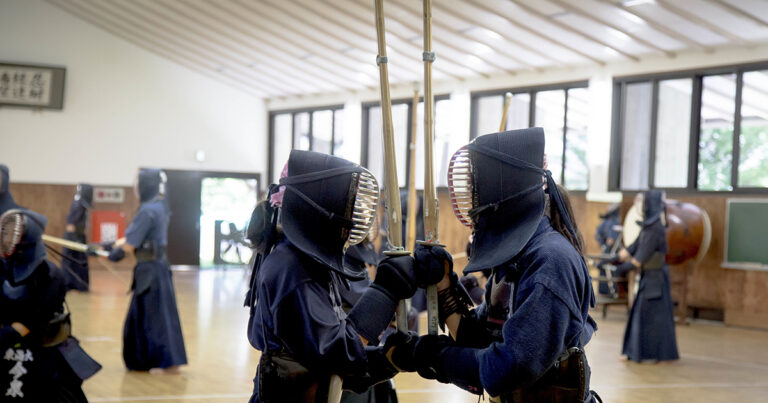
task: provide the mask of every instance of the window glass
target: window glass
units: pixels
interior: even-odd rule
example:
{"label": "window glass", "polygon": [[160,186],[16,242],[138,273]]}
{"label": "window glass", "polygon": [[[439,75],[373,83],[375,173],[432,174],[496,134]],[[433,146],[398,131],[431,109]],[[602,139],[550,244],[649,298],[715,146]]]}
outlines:
{"label": "window glass", "polygon": [[360,163],[361,157],[361,136],[356,131],[350,132],[344,119],[345,113],[344,109],[339,109],[334,111],[334,141],[333,154],[341,157],[355,163]]}
{"label": "window glass", "polygon": [[294,115],[294,143],[293,148],[300,150],[310,150],[310,113],[305,112]]}
{"label": "window glass", "polygon": [[[367,108],[368,118],[368,164],[367,168],[372,172],[383,188],[385,182],[384,175],[384,157],[382,115],[381,108],[377,106]],[[396,104],[392,106],[392,115],[396,160],[398,175],[398,186],[404,186],[406,182],[408,119],[409,109],[408,104]]]}
{"label": "window glass", "polygon": [[486,96],[477,98],[477,119],[476,124],[478,136],[491,133],[496,133],[498,131],[502,116],[503,105],[504,99],[503,95],[494,95],[492,96]]}
{"label": "window glass", "polygon": [[739,153],[738,182],[738,187],[768,187],[768,70],[761,71],[745,72],[743,78],[740,135],[739,139],[740,149]]}
{"label": "window glass", "polygon": [[292,147],[292,115],[289,113],[274,116],[273,125],[273,130],[272,145],[273,149],[272,162],[272,182],[276,183],[290,154]]}
{"label": "window glass", "polygon": [[654,186],[662,188],[685,188],[688,184],[689,147],[692,86],[692,78],[659,81],[658,96],[654,175]]}
{"label": "window glass", "polygon": [[312,151],[315,151],[328,154],[332,153],[333,118],[333,110],[323,110],[321,111],[316,111],[312,113]]}
{"label": "window glass", "polygon": [[553,177],[557,183],[562,183],[563,139],[563,132],[565,113],[565,90],[554,90],[550,91],[544,91],[536,93],[535,106],[535,120],[534,125],[543,128],[545,133],[545,151],[548,168],[552,173]]}
{"label": "window glass", "polygon": [[620,181],[622,190],[645,190],[648,186],[650,139],[651,123],[652,84],[648,82],[643,82],[625,85],[625,99],[622,114],[623,119],[622,128],[621,175]]}
{"label": "window glass", "polygon": [[585,88],[568,89],[568,97],[566,121],[567,122],[565,166],[566,166],[564,184],[568,190],[587,190],[588,186],[589,169],[587,163],[587,150],[588,90]]}
{"label": "window glass", "polygon": [[530,125],[529,121],[530,113],[530,94],[526,93],[522,93],[518,94],[514,94],[510,102],[506,125],[506,130],[510,130],[528,128]]}
{"label": "window glass", "polygon": [[698,190],[731,190],[732,146],[733,142],[735,98],[736,86],[735,74],[727,74],[725,75],[709,76],[703,77],[700,119],[698,178]]}

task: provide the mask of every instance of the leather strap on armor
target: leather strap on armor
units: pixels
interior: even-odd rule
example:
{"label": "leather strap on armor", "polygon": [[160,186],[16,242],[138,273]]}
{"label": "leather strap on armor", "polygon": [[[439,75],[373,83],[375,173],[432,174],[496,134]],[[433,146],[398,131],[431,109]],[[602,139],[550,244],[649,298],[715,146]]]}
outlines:
{"label": "leather strap on armor", "polygon": [[467,314],[473,306],[471,298],[459,281],[458,276],[454,271],[449,274],[450,280],[450,286],[447,288],[438,292],[439,321],[440,327],[444,330],[446,318],[455,313],[463,315]]}

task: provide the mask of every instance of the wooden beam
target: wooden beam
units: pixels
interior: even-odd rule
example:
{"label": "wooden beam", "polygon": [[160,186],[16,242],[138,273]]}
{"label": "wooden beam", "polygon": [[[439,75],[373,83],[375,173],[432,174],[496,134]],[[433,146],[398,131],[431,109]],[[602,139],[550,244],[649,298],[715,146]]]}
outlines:
{"label": "wooden beam", "polygon": [[[236,33],[244,34],[230,24],[209,14],[202,18],[189,12],[190,7],[179,7],[176,1],[171,2],[155,1],[152,4],[157,4],[202,27],[240,46],[253,52],[251,57],[258,57],[258,64],[265,64],[284,71],[291,76],[318,81],[324,81],[323,88],[330,90],[344,88],[337,81],[320,74],[316,71],[308,68],[303,63],[297,63],[295,59],[285,55],[284,51],[273,48],[259,41],[245,41],[242,36]],[[348,83],[340,78],[341,82]],[[228,30],[221,28],[226,26]]]}
{"label": "wooden beam", "polygon": [[705,44],[697,41],[679,32],[673,30],[664,25],[653,20],[641,14],[631,7],[626,6],[620,2],[615,2],[612,0],[598,0],[617,8],[641,20],[649,26],[658,31],[674,39],[684,43],[691,47],[697,48],[707,52],[713,52],[713,49]]}
{"label": "wooden beam", "polygon": [[541,51],[535,47],[518,40],[507,34],[502,30],[498,30],[498,27],[494,27],[485,20],[470,14],[462,14],[452,8],[438,3],[436,8],[453,17],[459,19],[467,20],[479,26],[492,31],[496,33],[506,41],[511,43],[549,61],[554,65],[562,67],[567,66],[563,62]]}
{"label": "wooden beam", "polygon": [[261,55],[247,53],[235,46],[228,40],[223,40],[217,35],[211,35],[199,28],[202,26],[193,22],[191,27],[189,20],[172,8],[168,8],[164,11],[158,10],[158,6],[165,7],[164,3],[157,1],[151,1],[149,7],[146,1],[140,1],[134,0],[132,4],[136,7],[145,10],[149,13],[158,15],[168,24],[174,25],[221,49],[225,49],[238,60],[240,64],[247,66],[256,60],[260,61],[257,65],[252,67],[254,71],[273,80],[283,80],[299,88],[303,88],[310,92],[319,92],[335,88],[324,85],[320,85],[316,82],[307,80],[306,76],[298,75],[283,66],[270,66],[268,59]]}
{"label": "wooden beam", "polygon": [[756,23],[764,27],[768,27],[768,19],[764,19],[743,9],[738,6],[723,0],[709,0],[718,5],[732,13],[751,20]]}
{"label": "wooden beam", "polygon": [[656,0],[655,5],[669,12],[707,29],[739,45],[746,45],[750,42],[723,29],[696,15],[680,7],[676,4],[674,4],[665,0]]}
{"label": "wooden beam", "polygon": [[641,60],[637,56],[624,51],[612,45],[593,35],[581,32],[560,21],[555,18],[550,17],[528,5],[517,0],[509,0],[523,10],[540,18],[555,26],[572,34],[595,43],[597,43],[621,55],[634,61],[638,61]]}
{"label": "wooden beam", "polygon": [[[344,12],[351,12],[351,10],[356,9],[369,15],[373,20],[374,10],[368,7],[364,4],[356,1],[347,1],[344,5],[348,7],[343,7],[335,1],[324,1],[323,4],[338,10],[344,10]],[[453,54],[455,60],[461,60],[460,57],[466,57],[467,53],[463,50],[452,46],[443,46],[442,41],[440,45],[441,50],[441,54],[448,53]],[[462,64],[463,67],[473,73],[486,78],[490,77],[490,75],[469,65]],[[390,16],[386,18],[417,33],[420,32],[421,28],[415,29],[413,25],[407,26],[399,21],[396,20]],[[410,42],[409,38],[404,38],[400,36],[403,42]],[[439,55],[436,64],[440,63],[442,59]],[[390,29],[388,35],[394,30]],[[421,53],[420,49],[418,54]]]}
{"label": "wooden beam", "polygon": [[596,14],[588,13],[583,10],[565,2],[562,0],[549,0],[553,3],[556,4],[565,10],[573,14],[589,20],[595,23],[607,26],[608,27],[625,35],[641,45],[662,53],[668,57],[672,58],[677,55],[673,52],[665,49],[658,46],[653,43],[642,38],[628,31],[608,20],[604,18],[596,16]]}
{"label": "wooden beam", "polygon": [[[120,18],[130,17],[134,26],[145,32],[151,32],[155,35],[163,37],[167,41],[172,41],[174,45],[184,47],[189,52],[198,54],[203,57],[215,60],[224,68],[236,71],[253,80],[261,83],[264,87],[273,89],[277,92],[290,92],[290,86],[279,84],[274,84],[257,75],[254,71],[236,62],[232,58],[213,46],[200,42],[179,30],[168,25],[152,13],[144,15],[132,8],[136,3],[103,0],[99,1],[86,0],[94,7],[100,7],[105,12]],[[164,31],[161,27],[168,29]]]}
{"label": "wooden beam", "polygon": [[[333,59],[328,55],[338,53],[337,49],[332,49],[321,43],[314,41],[298,41],[284,33],[291,31],[283,28],[283,24],[278,24],[268,19],[266,19],[249,5],[235,0],[225,4],[231,4],[239,6],[237,11],[233,10],[228,7],[222,7],[223,3],[210,0],[204,0],[202,1],[234,18],[239,19],[249,25],[258,25],[259,29],[284,42],[300,49],[308,54],[316,58],[318,63],[322,63],[328,68],[337,70],[338,72],[355,78],[357,73],[363,73],[371,83],[362,84],[359,79],[358,82],[370,89],[375,89],[375,77],[364,72],[350,68],[347,63]],[[248,15],[247,16],[241,11],[245,11]]]}
{"label": "wooden beam", "polygon": [[[439,49],[451,49],[458,55],[465,57],[472,54],[465,49],[451,43],[446,39],[442,39],[440,40],[434,40],[434,41]],[[421,24],[415,24],[406,20],[396,18],[390,13],[389,18],[401,25],[417,33],[421,33]],[[476,55],[473,55],[485,63],[500,71],[515,75],[515,73],[507,68],[507,67]],[[400,14],[410,14],[407,10],[403,10],[402,8],[396,6],[394,7],[388,7],[388,11],[395,9],[400,10]],[[472,69],[480,73],[485,77],[489,77],[488,73],[483,72],[474,68]],[[350,3],[361,4],[353,1]]]}
{"label": "wooden beam", "polygon": [[228,72],[216,72],[214,65],[205,67],[205,63],[167,46],[142,33],[132,32],[130,28],[123,27],[125,23],[114,17],[103,15],[92,8],[78,5],[71,1],[63,1],[45,0],[51,4],[72,15],[143,49],[165,59],[237,89],[260,98],[271,95],[271,92],[246,79]]}
{"label": "wooden beam", "polygon": [[[294,55],[289,53],[284,43],[260,31],[253,31],[253,24],[248,25],[251,31],[247,30],[232,22],[206,9],[197,2],[182,2],[184,8],[192,11],[201,16],[218,24],[228,27],[242,36],[240,41],[246,45],[256,48],[262,48],[270,57],[288,65],[294,66],[303,71],[308,70],[315,70],[314,74],[307,72],[307,76],[313,76],[317,79],[323,79],[333,83],[340,87],[349,89],[359,88],[350,81],[346,75],[342,74],[336,69],[329,68],[322,64],[318,64],[309,66]],[[245,38],[251,39],[245,42]],[[299,52],[304,52],[300,48]]]}
{"label": "wooden beam", "polygon": [[523,24],[519,24],[509,18],[496,9],[491,8],[484,0],[470,0],[471,5],[485,12],[502,18],[512,25],[535,36],[551,43],[556,46],[562,47],[578,55],[594,62],[600,65],[605,65],[605,61],[575,48],[571,47],[571,45],[561,39],[549,35],[535,30]]}
{"label": "wooden beam", "polygon": [[[528,69],[534,70],[538,67],[523,60],[519,57],[506,50],[497,47],[496,44],[491,41],[483,39],[468,38],[464,34],[457,32],[451,27],[444,23],[436,19],[432,23],[435,27],[449,32],[453,35],[460,36],[464,41],[475,43],[480,43],[487,46],[511,60]],[[388,0],[392,3],[416,17],[422,17],[420,6],[418,11],[412,9],[408,4],[418,4],[413,2],[409,3],[396,0]],[[480,55],[476,55],[474,56],[481,57]]]}
{"label": "wooden beam", "polygon": [[[301,3],[306,7],[311,8],[317,12],[320,9],[326,9],[330,11],[329,15],[324,13],[323,18],[335,18],[337,22],[344,24],[350,20],[359,21],[358,16],[353,14],[349,9],[340,7],[332,2],[319,2],[316,0],[312,0]],[[389,37],[397,39],[397,42],[388,45],[398,50],[398,53],[406,55],[418,55],[422,52],[421,48],[394,32],[391,31],[387,33]],[[453,75],[444,70],[457,71],[465,71],[471,74],[484,74],[471,69],[466,66],[454,62],[449,58],[440,58],[433,67],[438,71],[444,74]],[[347,24],[346,27],[350,29],[354,29],[357,33],[375,42],[376,38],[367,31],[355,30],[352,25]],[[408,50],[398,49],[398,44],[400,44]],[[444,66],[445,70],[438,68],[438,65]],[[345,22],[340,20],[345,18]],[[461,80],[461,76],[457,76]]]}

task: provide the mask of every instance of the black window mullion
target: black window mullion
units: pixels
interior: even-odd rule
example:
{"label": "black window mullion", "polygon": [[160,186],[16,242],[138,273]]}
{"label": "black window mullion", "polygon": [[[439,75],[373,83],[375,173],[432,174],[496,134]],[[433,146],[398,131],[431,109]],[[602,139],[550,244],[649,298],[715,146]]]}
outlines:
{"label": "black window mullion", "polygon": [[659,80],[653,80],[652,85],[651,110],[651,120],[649,144],[649,163],[648,167],[649,171],[648,176],[648,189],[654,188],[655,180],[655,171],[656,149],[658,111],[659,91]]}
{"label": "black window mullion", "polygon": [[691,101],[691,132],[689,146],[689,150],[688,189],[693,190],[698,189],[698,172],[699,148],[701,113],[702,82],[703,76],[698,75],[693,78],[693,87]]}
{"label": "black window mullion", "polygon": [[369,119],[370,107],[366,106],[362,106],[361,131],[361,161],[362,165],[368,167],[368,157],[369,131]]}
{"label": "black window mullion", "polygon": [[568,126],[567,123],[568,99],[569,97],[568,95],[569,91],[565,88],[564,101],[563,122],[562,145],[561,168],[561,179],[562,185],[567,187],[565,177],[566,148],[566,136]]}
{"label": "black window mullion", "polygon": [[313,131],[314,111],[310,111],[312,112],[309,112],[309,129],[308,133],[309,137],[309,150],[313,150],[314,136]]}
{"label": "black window mullion", "polygon": [[530,93],[529,106],[529,127],[534,127],[535,125],[536,96],[537,92],[535,91],[531,91]]}
{"label": "black window mullion", "polygon": [[330,150],[330,154],[332,155],[336,155],[335,150],[335,143],[334,138],[335,140],[335,110],[331,110],[331,129]]}
{"label": "black window mullion", "polygon": [[739,187],[738,180],[738,176],[740,160],[740,146],[741,124],[741,110],[742,100],[743,78],[743,71],[738,71],[736,81],[735,107],[732,153],[731,187],[735,190]]}

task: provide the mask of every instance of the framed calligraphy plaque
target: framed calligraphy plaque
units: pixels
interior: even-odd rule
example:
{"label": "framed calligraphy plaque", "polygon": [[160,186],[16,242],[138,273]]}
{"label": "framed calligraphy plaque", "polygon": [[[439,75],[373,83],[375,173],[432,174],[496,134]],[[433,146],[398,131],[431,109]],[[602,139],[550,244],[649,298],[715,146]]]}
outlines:
{"label": "framed calligraphy plaque", "polygon": [[65,75],[66,69],[62,67],[58,67],[38,65],[28,65],[5,63],[0,62],[0,106],[8,105],[33,108],[56,109],[61,110],[63,106],[63,99]]}

